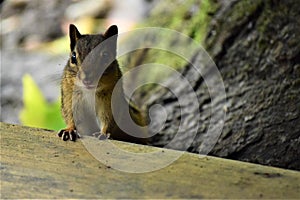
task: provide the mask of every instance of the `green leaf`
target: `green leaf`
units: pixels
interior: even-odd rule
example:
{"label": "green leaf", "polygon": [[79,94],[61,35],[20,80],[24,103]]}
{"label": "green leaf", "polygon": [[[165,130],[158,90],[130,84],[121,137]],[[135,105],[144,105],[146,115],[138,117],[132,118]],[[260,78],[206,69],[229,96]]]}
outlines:
{"label": "green leaf", "polygon": [[25,74],[22,79],[23,83],[23,100],[24,106],[19,115],[21,121],[23,125],[30,126],[38,127],[56,130],[63,128],[65,124],[60,113],[60,98],[55,102],[51,103],[47,102],[41,91],[37,85],[29,74]]}

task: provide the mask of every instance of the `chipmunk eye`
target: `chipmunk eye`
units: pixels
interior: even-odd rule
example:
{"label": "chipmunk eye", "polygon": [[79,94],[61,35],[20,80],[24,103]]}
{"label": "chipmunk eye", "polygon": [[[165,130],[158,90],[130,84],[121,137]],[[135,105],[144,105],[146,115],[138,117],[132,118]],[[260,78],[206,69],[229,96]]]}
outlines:
{"label": "chipmunk eye", "polygon": [[71,57],[71,63],[73,64],[77,64],[76,53],[77,52],[72,52]]}

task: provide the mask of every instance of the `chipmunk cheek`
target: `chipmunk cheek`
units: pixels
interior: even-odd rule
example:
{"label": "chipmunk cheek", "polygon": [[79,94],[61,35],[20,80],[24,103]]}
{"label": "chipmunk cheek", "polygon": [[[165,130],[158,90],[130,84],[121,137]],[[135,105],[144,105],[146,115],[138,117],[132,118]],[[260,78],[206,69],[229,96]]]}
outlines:
{"label": "chipmunk cheek", "polygon": [[83,73],[81,73],[83,72],[79,70],[77,74],[77,76],[79,80],[83,80],[85,78]]}

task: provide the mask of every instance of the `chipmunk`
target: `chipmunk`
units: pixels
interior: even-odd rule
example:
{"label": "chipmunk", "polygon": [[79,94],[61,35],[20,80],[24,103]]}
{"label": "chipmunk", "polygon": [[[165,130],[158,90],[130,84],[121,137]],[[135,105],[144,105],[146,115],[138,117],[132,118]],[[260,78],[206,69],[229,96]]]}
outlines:
{"label": "chipmunk", "polygon": [[87,34],[81,34],[75,25],[70,24],[69,28],[70,46],[71,51],[70,57],[64,69],[61,84],[61,100],[62,106],[61,111],[67,127],[61,130],[58,134],[64,141],[68,140],[75,141],[82,134],[98,136],[101,140],[109,137],[114,139],[143,144],[147,144],[147,132],[142,127],[147,125],[147,119],[143,113],[133,105],[133,103],[126,100],[121,79],[122,75],[116,56],[118,28],[115,24],[111,26],[102,34],[91,35]]}

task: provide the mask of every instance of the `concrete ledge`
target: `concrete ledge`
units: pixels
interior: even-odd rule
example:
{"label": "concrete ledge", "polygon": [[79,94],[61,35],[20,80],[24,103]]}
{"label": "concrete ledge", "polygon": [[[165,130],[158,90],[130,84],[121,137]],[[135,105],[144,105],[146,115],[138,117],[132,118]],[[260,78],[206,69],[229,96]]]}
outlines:
{"label": "concrete ledge", "polygon": [[[86,149],[82,140],[75,142],[64,142],[57,137],[55,132],[40,129],[0,123],[1,141],[1,156],[0,160],[1,182],[1,198],[130,198],[241,198],[263,199],[278,198],[300,198],[300,172],[275,168],[235,161],[211,157],[200,158],[195,154],[185,153],[169,166],[156,171],[138,174],[119,171],[96,160]],[[114,141],[114,145],[121,148],[137,152],[151,151],[158,148],[149,147]],[[167,155],[181,154],[181,152],[159,149]],[[120,162],[126,163],[128,159],[120,157]],[[128,166],[134,167],[135,163],[129,162]],[[109,156],[110,149],[105,153]]]}

